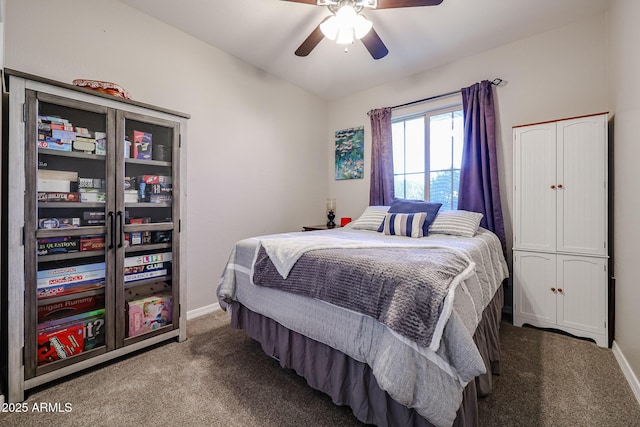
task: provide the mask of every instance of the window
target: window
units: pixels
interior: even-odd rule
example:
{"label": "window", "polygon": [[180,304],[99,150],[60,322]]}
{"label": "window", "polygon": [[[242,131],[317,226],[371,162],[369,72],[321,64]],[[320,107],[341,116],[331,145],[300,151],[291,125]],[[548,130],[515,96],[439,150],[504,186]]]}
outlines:
{"label": "window", "polygon": [[458,192],[463,143],[463,110],[459,106],[451,109],[434,111],[392,120],[392,135],[394,166],[394,184],[395,196],[401,198],[425,200],[442,203],[442,209],[457,209]]}

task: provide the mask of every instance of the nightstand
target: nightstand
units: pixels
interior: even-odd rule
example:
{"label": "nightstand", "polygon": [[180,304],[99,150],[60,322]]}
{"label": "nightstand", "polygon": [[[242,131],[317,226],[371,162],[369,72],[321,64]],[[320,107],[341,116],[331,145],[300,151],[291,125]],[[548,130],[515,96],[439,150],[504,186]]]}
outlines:
{"label": "nightstand", "polygon": [[329,227],[325,224],[323,224],[321,225],[303,226],[303,231],[325,230],[340,228],[342,228],[338,225],[337,225],[333,227]]}

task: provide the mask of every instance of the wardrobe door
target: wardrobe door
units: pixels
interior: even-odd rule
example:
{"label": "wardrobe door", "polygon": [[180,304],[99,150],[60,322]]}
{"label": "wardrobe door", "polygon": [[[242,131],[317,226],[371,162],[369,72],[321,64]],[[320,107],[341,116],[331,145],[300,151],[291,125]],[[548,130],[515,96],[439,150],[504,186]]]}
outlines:
{"label": "wardrobe door", "polygon": [[538,125],[514,128],[514,206],[515,210],[514,221],[514,245],[516,249],[544,251],[555,252],[556,238],[556,158],[556,123]]}
{"label": "wardrobe door", "polygon": [[558,252],[594,255],[606,255],[607,199],[607,171],[606,116],[600,115],[558,122],[557,127],[557,161],[558,165],[557,188],[558,217],[556,246]]}
{"label": "wardrobe door", "polygon": [[556,266],[556,255],[545,253],[514,251],[514,324],[521,327],[525,322],[538,326],[552,327],[556,322],[556,297],[557,291]]}

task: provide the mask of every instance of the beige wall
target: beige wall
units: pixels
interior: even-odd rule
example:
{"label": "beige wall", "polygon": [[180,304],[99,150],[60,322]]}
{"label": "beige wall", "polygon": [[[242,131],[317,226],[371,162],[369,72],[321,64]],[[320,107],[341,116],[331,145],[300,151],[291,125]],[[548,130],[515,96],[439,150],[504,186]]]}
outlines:
{"label": "beige wall", "polygon": [[323,219],[326,194],[326,164],[328,159],[323,136],[327,127],[325,102],[294,86],[267,74],[114,0],[59,0],[55,1],[22,0],[7,2],[5,26],[6,34],[5,67],[69,83],[76,77],[112,81],[125,87],[135,100],[189,113],[186,180],[188,185],[186,222],[188,282],[188,311],[217,302],[215,289],[234,242],[247,236],[300,229],[303,224],[316,223]]}
{"label": "beige wall", "polygon": [[612,0],[609,5],[608,18],[608,65],[609,103],[613,118],[613,137],[611,142],[614,152],[614,162],[613,167],[615,184],[613,245],[614,253],[614,271],[616,279],[616,315],[615,342],[627,364],[627,377],[636,377],[632,383],[636,397],[640,400],[640,328],[640,281],[635,267],[638,263],[638,243],[640,239],[640,227],[638,223],[640,200],[638,162],[640,156],[640,56],[637,45],[640,35],[638,20],[640,16],[640,3],[636,0]]}

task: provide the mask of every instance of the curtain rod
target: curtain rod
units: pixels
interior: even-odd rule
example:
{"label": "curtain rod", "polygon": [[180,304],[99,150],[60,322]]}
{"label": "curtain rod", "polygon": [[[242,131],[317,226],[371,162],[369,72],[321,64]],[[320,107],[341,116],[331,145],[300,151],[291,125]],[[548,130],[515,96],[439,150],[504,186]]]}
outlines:
{"label": "curtain rod", "polygon": [[[390,106],[391,110],[404,107],[425,102],[445,97],[453,95],[461,92],[461,90],[453,91],[437,95],[422,99],[405,103],[391,107]],[[500,78],[496,78],[491,81],[492,85],[498,86],[504,81]]]}

